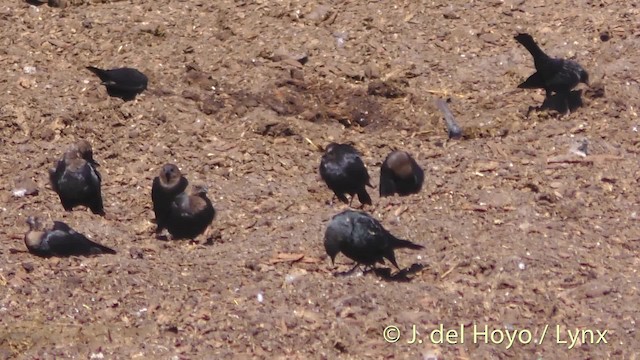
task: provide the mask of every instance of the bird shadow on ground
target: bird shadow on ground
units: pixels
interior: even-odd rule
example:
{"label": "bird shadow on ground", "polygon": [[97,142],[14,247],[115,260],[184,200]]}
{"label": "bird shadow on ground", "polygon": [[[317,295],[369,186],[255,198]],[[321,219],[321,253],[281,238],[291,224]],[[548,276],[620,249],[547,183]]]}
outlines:
{"label": "bird shadow on ground", "polygon": [[171,241],[171,240],[168,235],[164,234],[156,234],[155,237],[156,240],[163,241]]}
{"label": "bird shadow on ground", "polygon": [[574,90],[569,93],[568,98],[566,98],[561,94],[557,94],[557,93],[545,98],[545,99],[541,105],[537,107],[530,107],[527,113],[527,117],[532,111],[545,111],[552,110],[557,112],[560,114],[565,114],[567,111],[567,104],[570,112],[574,112],[579,108],[583,106],[582,96],[583,92],[582,90]]}
{"label": "bird shadow on ground", "polygon": [[425,265],[416,263],[413,263],[410,267],[402,269],[395,273],[391,273],[391,268],[379,268],[373,269],[373,272],[384,281],[397,282],[408,282],[412,281],[413,277],[412,275],[417,273],[424,269]]}
{"label": "bird shadow on ground", "polygon": [[36,0],[26,0],[25,2],[30,5],[35,6],[41,6],[47,3],[48,2],[43,2]]}
{"label": "bird shadow on ground", "polygon": [[[394,274],[390,268],[377,268],[367,269],[363,271],[363,275],[370,273],[374,274],[384,281],[397,282],[409,282],[413,279],[412,275],[417,273],[424,269],[425,265],[416,263],[407,268],[402,269],[395,273]],[[359,266],[357,265],[350,270],[343,272],[337,272],[333,275],[337,277],[342,277],[352,275]]]}
{"label": "bird shadow on ground", "polygon": [[193,239],[173,238],[166,234],[156,234],[155,239],[160,241],[167,242],[186,242],[194,244],[199,244],[203,245],[208,246],[214,245],[216,241],[216,237],[212,236],[206,237],[203,241],[199,241],[195,239]]}

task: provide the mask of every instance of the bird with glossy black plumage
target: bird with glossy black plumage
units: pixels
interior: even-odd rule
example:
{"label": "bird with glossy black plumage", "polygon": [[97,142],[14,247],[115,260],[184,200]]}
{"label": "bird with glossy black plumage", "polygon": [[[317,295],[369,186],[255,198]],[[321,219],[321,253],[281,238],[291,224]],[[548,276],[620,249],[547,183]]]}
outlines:
{"label": "bird with glossy black plumage", "polygon": [[[330,143],[326,148],[321,160],[319,170],[321,177],[327,185],[342,202],[351,204],[353,200],[354,195],[357,194],[359,201],[363,204],[371,205],[372,201],[366,189],[366,186],[372,187],[367,170],[358,152],[353,146],[346,144]],[[346,198],[345,194],[351,195],[351,202]]]}
{"label": "bird with glossy black plumage", "polygon": [[377,263],[384,264],[384,259],[386,259],[399,269],[395,256],[394,249],[405,248],[416,250],[424,248],[424,247],[407,240],[397,238],[388,231],[375,219],[366,213],[352,210],[346,210],[334,216],[330,221],[325,232],[324,241],[325,251],[334,263],[336,255],[341,252],[346,256],[356,262],[356,267],[361,264],[372,267]]}

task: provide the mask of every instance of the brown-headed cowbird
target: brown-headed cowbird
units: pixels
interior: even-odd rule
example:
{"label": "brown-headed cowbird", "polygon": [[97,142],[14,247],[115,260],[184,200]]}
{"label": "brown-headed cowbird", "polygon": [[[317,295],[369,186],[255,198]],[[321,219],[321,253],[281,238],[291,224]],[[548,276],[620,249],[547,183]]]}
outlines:
{"label": "brown-headed cowbird", "polygon": [[195,186],[191,195],[184,192],[176,196],[172,203],[166,222],[166,227],[173,239],[193,239],[204,232],[212,222],[215,216],[215,210],[211,202],[206,195],[207,189],[199,186]]}
{"label": "brown-headed cowbird", "polygon": [[89,142],[81,141],[71,146],[64,154],[62,159],[58,161],[55,168],[49,170],[50,183],[53,189],[58,195],[65,210],[70,211],[76,206],[80,205],[87,206],[94,214],[105,215],[101,191],[101,177],[95,166],[96,162],[93,160],[91,148]]}
{"label": "brown-headed cowbird", "polygon": [[[366,190],[366,186],[372,187],[367,170],[359,154],[355,148],[347,144],[330,143],[326,148],[321,160],[319,170],[321,177],[338,198],[345,203],[351,204],[354,194],[357,194],[359,201],[363,204],[372,204],[372,200]],[[348,201],[345,194],[351,195],[351,202]]]}
{"label": "brown-headed cowbird", "polygon": [[381,166],[380,175],[379,191],[381,197],[386,196],[391,196],[396,193],[401,196],[404,196],[420,192],[424,179],[424,172],[411,155],[404,151],[392,151],[386,158]]}
{"label": "brown-headed cowbird", "polygon": [[173,201],[177,196],[185,191],[188,185],[188,180],[182,174],[177,166],[173,164],[164,164],[161,169],[158,176],[153,179],[152,190],[151,194],[157,227],[156,233],[160,233],[166,227],[167,221]]}
{"label": "brown-headed cowbird", "polygon": [[105,86],[108,94],[113,97],[117,97],[127,101],[133,100],[137,94],[142,93],[147,87],[148,79],[146,75],[136,69],[126,67],[107,70],[100,69],[92,66],[88,66],[87,69],[97,75]]}
{"label": "brown-headed cowbird", "polygon": [[57,256],[61,257],[78,255],[116,254],[116,251],[110,248],[92,241],[85,236],[73,230],[66,224],[55,220],[52,229],[44,229],[38,218],[30,216],[26,221],[29,225],[29,229],[24,238],[25,244],[30,253],[38,256],[45,257]]}
{"label": "brown-headed cowbird", "polygon": [[325,233],[324,244],[326,252],[331,259],[333,263],[337,254],[341,252],[346,256],[356,262],[356,266],[360,264],[373,267],[377,263],[383,264],[386,257],[395,267],[399,269],[393,250],[400,248],[419,249],[425,248],[408,240],[398,239],[390,233],[374,218],[363,212],[347,210],[334,216],[329,223]]}
{"label": "brown-headed cowbird", "polygon": [[544,53],[534,40],[530,34],[525,33],[521,33],[513,37],[529,51],[533,58],[536,72],[530,76],[522,83],[517,88],[538,89],[536,88],[544,89],[548,98],[554,92],[563,97],[568,112],[568,101],[570,91],[580,83],[588,84],[589,80],[589,76],[586,70],[576,62],[571,60],[558,58],[553,58]]}

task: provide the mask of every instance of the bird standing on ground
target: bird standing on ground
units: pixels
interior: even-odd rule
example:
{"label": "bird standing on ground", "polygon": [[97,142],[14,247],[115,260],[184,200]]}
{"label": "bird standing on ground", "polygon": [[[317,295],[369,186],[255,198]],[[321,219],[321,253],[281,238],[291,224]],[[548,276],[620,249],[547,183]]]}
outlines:
{"label": "bird standing on ground", "polygon": [[29,252],[40,257],[83,255],[114,254],[117,252],[110,248],[92,241],[85,236],[75,231],[63,222],[55,221],[53,227],[49,230],[44,229],[38,218],[30,216],[26,221],[29,225],[29,229],[23,238]]}
{"label": "bird standing on ground", "polygon": [[530,34],[521,33],[513,37],[529,51],[533,58],[536,72],[530,76],[522,83],[517,88],[535,89],[539,88],[544,89],[548,98],[554,92],[563,97],[563,100],[567,111],[569,111],[569,105],[568,103],[570,91],[580,83],[584,83],[588,85],[589,79],[588,73],[577,62],[570,60],[557,58],[553,58],[544,53],[534,40]]}
{"label": "bird standing on ground", "polygon": [[177,166],[173,164],[164,164],[161,169],[158,176],[153,179],[152,190],[151,194],[152,198],[154,212],[157,226],[156,233],[160,233],[166,226],[168,217],[174,200],[177,196],[185,191],[188,185],[188,180],[182,174]]}
{"label": "bird standing on ground", "polygon": [[171,204],[170,210],[166,220],[166,226],[173,239],[193,239],[203,233],[212,222],[215,216],[215,210],[211,202],[206,195],[207,189],[200,186],[195,186],[191,195],[184,192],[176,196]]}
{"label": "bird standing on ground", "polygon": [[111,96],[120,98],[126,101],[133,100],[138,94],[143,92],[147,88],[148,80],[147,76],[135,69],[126,67],[113,69],[109,70],[105,70],[91,66],[86,68],[97,75],[105,86],[108,94]]}
{"label": "bird standing on ground", "polygon": [[58,195],[65,210],[70,211],[76,206],[80,205],[87,206],[94,214],[105,215],[101,191],[101,177],[96,168],[97,164],[93,158],[91,147],[89,143],[83,140],[72,145],[64,154],[62,159],[58,161],[55,168],[49,170],[50,183],[53,189]]}
{"label": "bird standing on ground", "polygon": [[424,171],[411,156],[411,155],[404,151],[392,151],[386,158],[381,166],[380,175],[379,191],[381,197],[386,196],[391,196],[396,193],[402,196],[418,193],[422,186],[424,179]]}
{"label": "bird standing on ground", "polygon": [[394,249],[407,248],[416,250],[424,247],[407,240],[398,239],[390,233],[374,218],[363,212],[347,210],[334,216],[329,223],[325,233],[324,242],[326,253],[331,259],[333,264],[337,254],[341,252],[346,256],[356,262],[356,267],[360,264],[373,267],[377,263],[383,264],[386,257],[395,267],[399,269],[394,253]]}
{"label": "bird standing on ground", "polygon": [[[330,143],[326,148],[325,152],[322,157],[319,170],[321,177],[338,198],[345,203],[351,204],[354,194],[357,194],[359,201],[363,204],[371,205],[372,201],[366,189],[366,186],[372,187],[367,170],[359,154],[355,148],[347,144]],[[352,197],[350,203],[344,194],[348,194]]]}

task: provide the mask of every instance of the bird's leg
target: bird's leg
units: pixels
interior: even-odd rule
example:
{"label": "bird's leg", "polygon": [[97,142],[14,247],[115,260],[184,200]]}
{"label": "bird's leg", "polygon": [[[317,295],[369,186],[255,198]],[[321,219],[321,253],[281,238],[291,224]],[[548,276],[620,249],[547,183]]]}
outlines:
{"label": "bird's leg", "polygon": [[567,94],[563,94],[563,97],[565,108],[564,116],[566,116],[570,115],[571,111],[570,106],[570,98],[569,100],[570,95],[568,92]]}
{"label": "bird's leg", "polygon": [[357,269],[361,266],[360,265],[359,263],[356,263],[353,268],[352,268],[344,274],[351,274]]}
{"label": "bird's leg", "polygon": [[356,263],[353,268],[345,272],[341,272],[335,273],[335,276],[348,276],[352,274],[358,267],[359,269],[360,264],[358,263]]}
{"label": "bird's leg", "polygon": [[197,248],[199,244],[196,240],[197,239],[193,238],[188,240],[188,246],[186,246],[186,251],[189,253],[193,251]]}
{"label": "bird's leg", "polygon": [[370,272],[375,272],[376,270],[375,264],[371,264],[373,265],[366,265],[363,271],[363,274]]}

